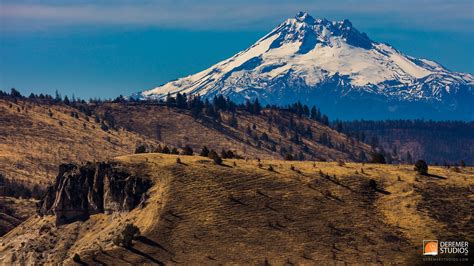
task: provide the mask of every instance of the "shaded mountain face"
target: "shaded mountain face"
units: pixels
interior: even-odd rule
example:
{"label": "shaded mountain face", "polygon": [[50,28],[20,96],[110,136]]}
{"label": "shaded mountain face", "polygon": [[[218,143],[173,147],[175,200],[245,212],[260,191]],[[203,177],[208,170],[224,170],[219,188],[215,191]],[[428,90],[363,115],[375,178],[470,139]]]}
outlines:
{"label": "shaded mountain face", "polygon": [[218,94],[222,94],[237,102],[257,98],[264,104],[284,105],[293,103],[298,100],[306,104],[319,106],[323,112],[333,118],[346,119],[426,118],[433,119],[457,119],[470,120],[474,119],[474,112],[471,104],[474,100],[474,76],[470,74],[451,72],[439,64],[430,60],[414,58],[403,54],[388,44],[374,42],[364,33],[359,32],[349,20],[331,21],[324,19],[316,19],[305,13],[300,12],[296,17],[287,20],[247,49],[201,72],[165,84],[156,88],[135,94],[131,97],[143,99],[164,99],[169,93],[173,96],[177,93],[196,94],[210,98]]}

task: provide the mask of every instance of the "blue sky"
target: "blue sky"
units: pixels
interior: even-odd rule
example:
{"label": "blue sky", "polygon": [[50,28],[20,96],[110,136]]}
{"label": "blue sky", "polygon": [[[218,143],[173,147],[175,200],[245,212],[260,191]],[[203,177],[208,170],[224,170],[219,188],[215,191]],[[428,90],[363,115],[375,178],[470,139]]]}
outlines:
{"label": "blue sky", "polygon": [[375,41],[389,43],[406,54],[432,59],[455,71],[474,73],[474,1],[408,0],[390,1],[386,0],[296,1],[228,0],[224,1],[206,0],[197,1],[181,0],[120,0],[116,1],[98,0],[73,0],[69,1],[53,0],[0,0],[0,89],[16,88],[25,94],[42,92],[51,93],[57,90],[66,95],[75,95],[83,98],[100,97],[114,97],[119,94],[128,95],[133,92],[151,88],[173,79],[199,71],[246,48],[287,18],[293,16],[300,10],[309,12],[315,17],[324,17],[331,20],[350,19],[356,28],[366,33]]}

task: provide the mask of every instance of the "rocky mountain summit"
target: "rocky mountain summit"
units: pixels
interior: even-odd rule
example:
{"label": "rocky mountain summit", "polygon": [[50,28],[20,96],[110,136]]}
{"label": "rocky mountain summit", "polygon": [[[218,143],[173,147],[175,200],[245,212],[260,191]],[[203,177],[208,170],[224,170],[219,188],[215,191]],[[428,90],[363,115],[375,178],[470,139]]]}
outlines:
{"label": "rocky mountain summit", "polygon": [[412,57],[404,54],[388,44],[373,41],[365,34],[356,29],[349,20],[335,21],[314,18],[307,13],[301,12],[293,18],[288,19],[247,49],[203,71],[133,95],[132,98],[147,99],[162,99],[178,93],[197,94],[209,98],[222,94],[237,102],[258,98],[264,104],[285,105],[300,101],[306,104],[319,106],[323,112],[334,118],[349,119],[425,118],[434,119],[474,119],[474,112],[470,103],[474,102],[474,77],[470,74],[450,71],[434,61]]}

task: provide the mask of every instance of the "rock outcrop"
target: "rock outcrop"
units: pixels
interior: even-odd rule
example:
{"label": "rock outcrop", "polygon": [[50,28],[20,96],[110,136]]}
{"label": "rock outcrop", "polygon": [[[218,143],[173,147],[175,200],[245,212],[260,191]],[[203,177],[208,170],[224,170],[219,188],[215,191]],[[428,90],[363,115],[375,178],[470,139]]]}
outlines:
{"label": "rock outcrop", "polygon": [[59,167],[59,172],[54,184],[48,188],[45,197],[38,203],[38,215],[56,215],[56,225],[61,225],[78,221],[83,221],[88,219],[90,215],[101,213],[108,213],[124,211],[130,211],[139,205],[145,198],[145,193],[151,186],[151,180],[135,176],[126,171],[115,163],[88,163],[84,165],[68,164],[64,164]]}

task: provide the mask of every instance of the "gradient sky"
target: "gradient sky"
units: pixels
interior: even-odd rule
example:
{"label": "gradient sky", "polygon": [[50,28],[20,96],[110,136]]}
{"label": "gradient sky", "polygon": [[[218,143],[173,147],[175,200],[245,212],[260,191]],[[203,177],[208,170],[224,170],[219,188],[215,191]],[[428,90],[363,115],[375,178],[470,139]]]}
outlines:
{"label": "gradient sky", "polygon": [[25,94],[42,92],[53,94],[56,89],[64,95],[75,95],[86,99],[96,97],[107,98],[151,88],[171,80],[200,71],[246,48],[287,18],[293,16],[299,11],[306,11],[315,17],[324,17],[331,20],[349,19],[359,31],[366,32],[373,41],[389,43],[406,54],[435,60],[451,70],[474,73],[474,1],[409,0],[346,0],[336,1],[228,0],[224,1],[208,0],[193,1],[187,0],[68,0],[0,0],[0,89],[8,90],[13,86]]}

